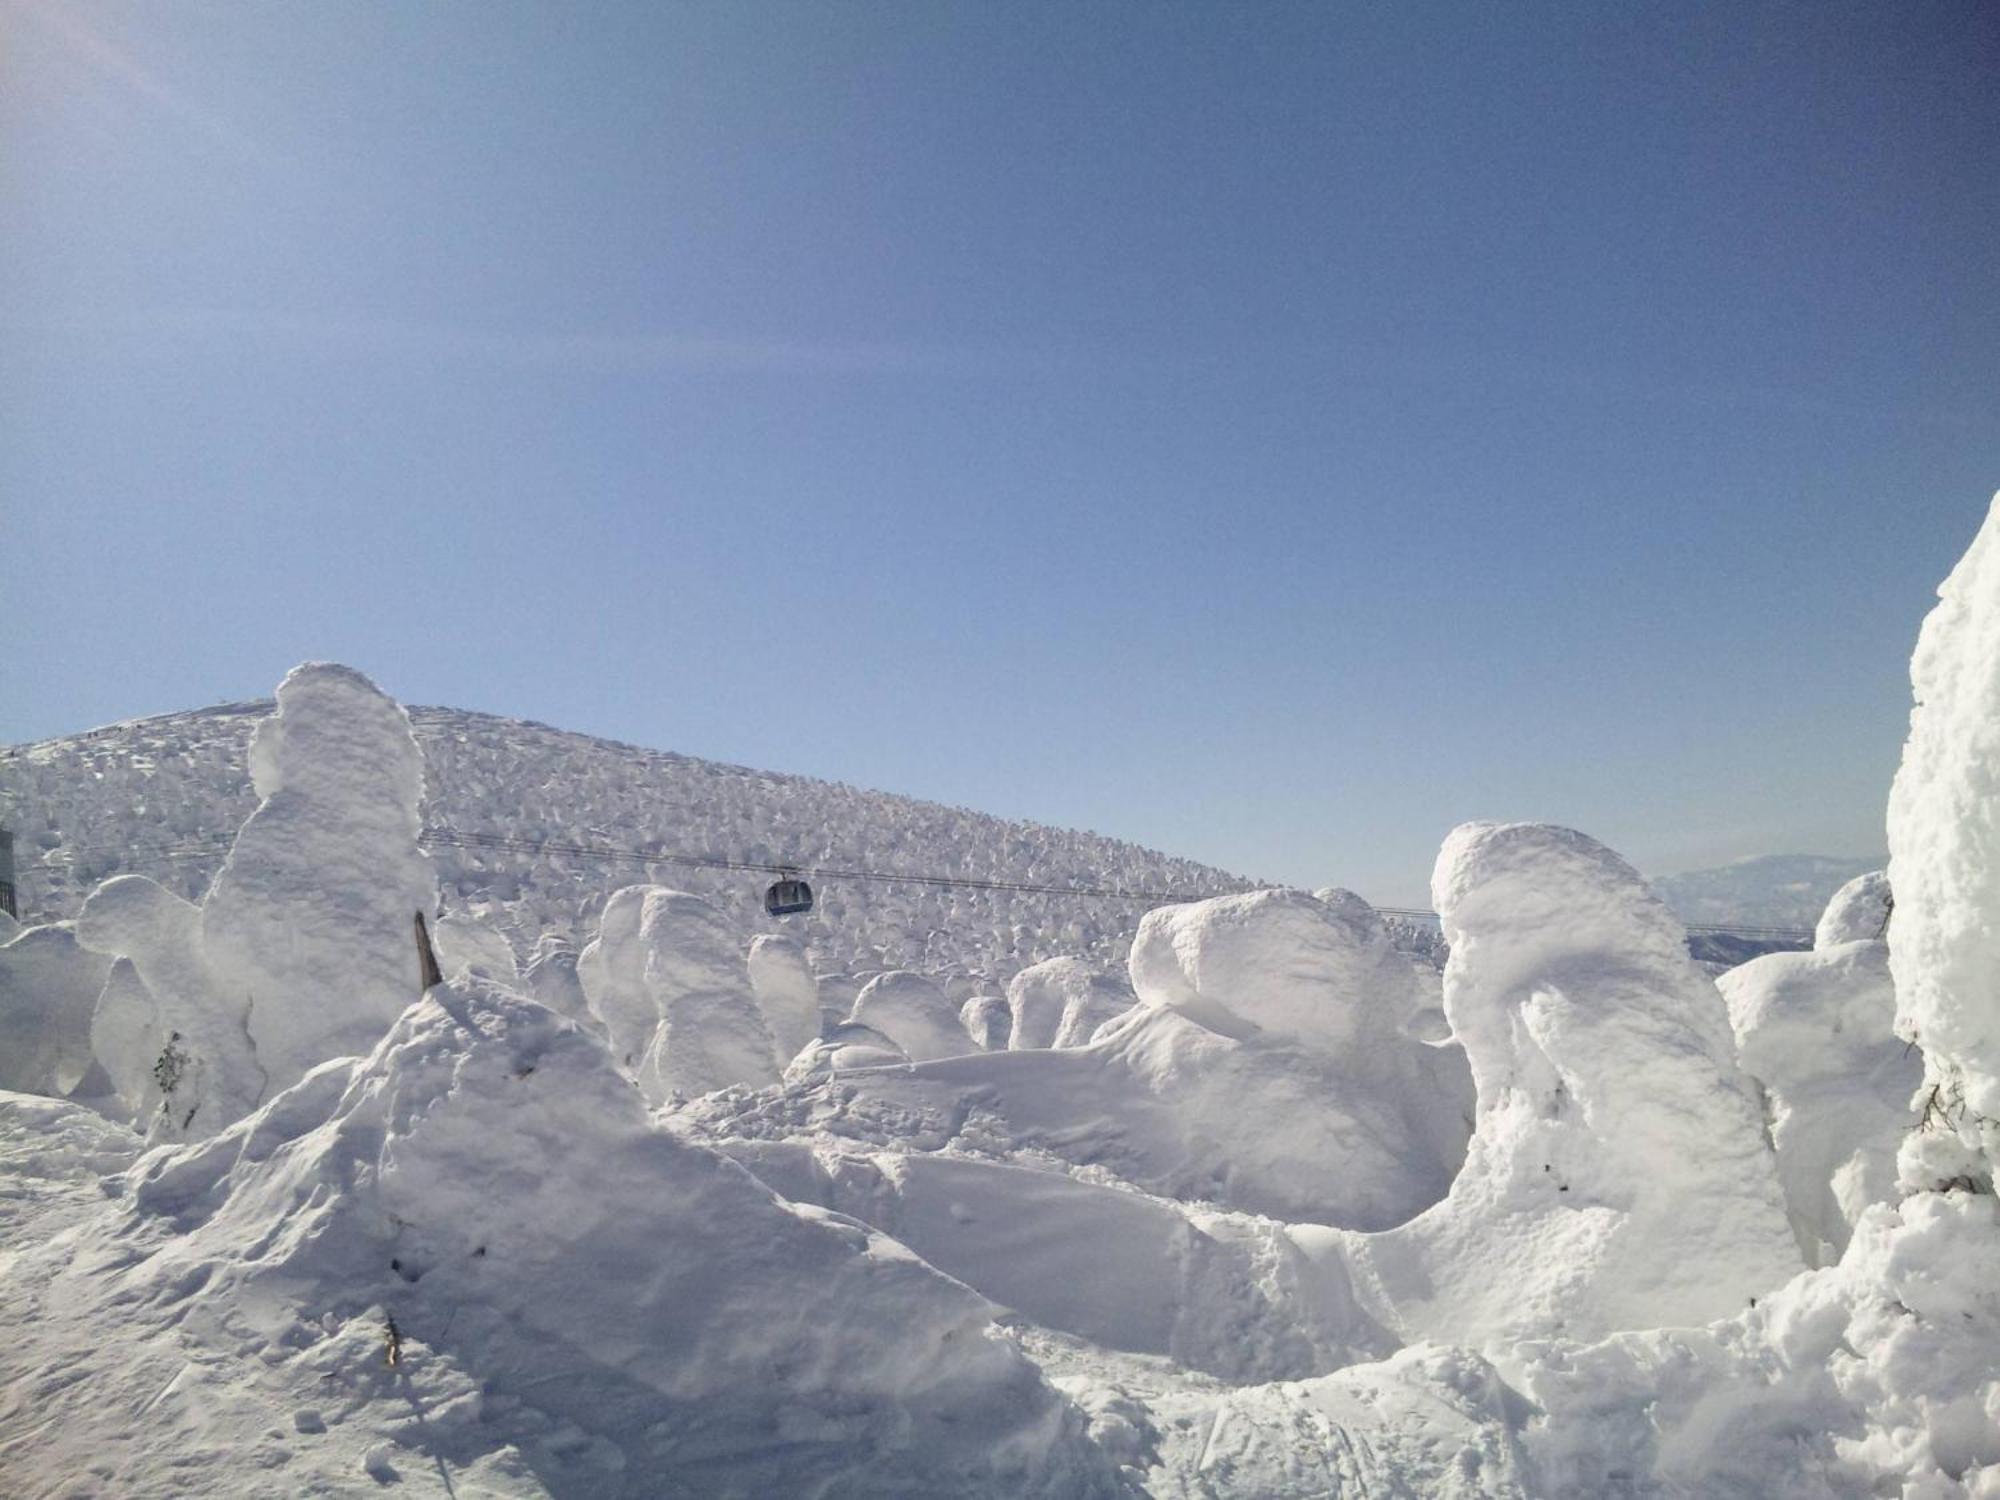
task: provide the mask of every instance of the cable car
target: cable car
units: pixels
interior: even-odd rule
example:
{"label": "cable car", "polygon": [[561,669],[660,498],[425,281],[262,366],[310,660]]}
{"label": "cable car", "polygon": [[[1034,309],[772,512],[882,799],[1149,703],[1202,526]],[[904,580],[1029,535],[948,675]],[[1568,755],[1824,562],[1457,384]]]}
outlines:
{"label": "cable car", "polygon": [[814,907],[814,895],[809,884],[795,875],[787,874],[771,884],[765,893],[764,903],[767,913],[774,917],[809,912]]}

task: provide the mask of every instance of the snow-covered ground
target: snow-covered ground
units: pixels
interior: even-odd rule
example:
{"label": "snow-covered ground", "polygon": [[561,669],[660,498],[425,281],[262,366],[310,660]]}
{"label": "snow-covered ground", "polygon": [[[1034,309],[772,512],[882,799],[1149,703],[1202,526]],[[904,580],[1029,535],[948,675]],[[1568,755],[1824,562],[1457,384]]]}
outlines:
{"label": "snow-covered ground", "polygon": [[[280,684],[275,715],[240,709],[150,721],[16,755],[6,771],[25,825],[31,907],[64,918],[0,938],[0,1492],[29,1497],[214,1495],[1310,1497],[2000,1497],[2000,993],[1993,984],[2000,910],[2000,502],[1922,632],[1910,742],[1888,806],[1889,871],[1859,873],[1825,903],[1812,952],[1765,956],[1711,980],[1673,910],[1617,853],[1574,829],[1467,823],[1444,841],[1431,886],[1449,952],[1439,973],[1353,892],[1259,890],[1125,846],[690,761],[673,776],[630,752],[532,727],[401,710],[357,671],[308,664]],[[1071,902],[874,887],[789,930],[762,917],[743,878],[535,867],[420,844],[423,825],[809,861],[839,853],[1029,881],[1170,885],[1205,897],[1087,926]]]}

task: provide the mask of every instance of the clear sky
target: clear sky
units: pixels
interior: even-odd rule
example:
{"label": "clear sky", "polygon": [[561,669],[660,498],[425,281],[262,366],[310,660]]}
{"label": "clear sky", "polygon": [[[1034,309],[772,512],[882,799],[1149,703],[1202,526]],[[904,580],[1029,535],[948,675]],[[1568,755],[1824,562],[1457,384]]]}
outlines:
{"label": "clear sky", "polygon": [[347,660],[398,695],[1112,833],[1265,877],[1418,901],[1440,836],[1468,816],[1554,819],[1590,830],[1656,873],[1764,852],[1871,853],[1907,716],[1906,658],[1922,613],[2000,484],[2000,14],[1991,4],[824,4],[0,2],[0,740],[36,739],[123,717],[263,694],[299,659]]}

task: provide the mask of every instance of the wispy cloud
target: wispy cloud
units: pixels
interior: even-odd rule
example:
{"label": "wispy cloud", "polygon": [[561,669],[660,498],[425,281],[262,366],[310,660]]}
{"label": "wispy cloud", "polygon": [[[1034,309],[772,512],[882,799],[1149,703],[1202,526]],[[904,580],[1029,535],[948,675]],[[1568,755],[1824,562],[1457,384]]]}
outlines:
{"label": "wispy cloud", "polygon": [[10,13],[25,19],[54,41],[71,57],[98,75],[243,161],[266,165],[283,165],[282,156],[203,102],[173,85],[142,64],[129,49],[86,22],[79,8],[53,0],[18,0],[8,7]]}

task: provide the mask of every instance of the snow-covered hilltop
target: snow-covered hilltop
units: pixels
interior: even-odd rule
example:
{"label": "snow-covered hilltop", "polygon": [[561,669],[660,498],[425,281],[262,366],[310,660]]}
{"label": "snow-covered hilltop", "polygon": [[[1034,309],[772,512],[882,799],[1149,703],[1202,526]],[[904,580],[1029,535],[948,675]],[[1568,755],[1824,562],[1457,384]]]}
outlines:
{"label": "snow-covered hilltop", "polygon": [[[1002,819],[915,799],[645,749],[492,715],[418,706],[408,711],[425,762],[424,824],[488,839],[956,877],[999,882],[1213,895],[1251,884],[1222,871],[1100,835]],[[1146,903],[1031,893],[844,880],[822,882],[811,918],[771,924],[757,905],[768,874],[563,854],[537,855],[434,841],[428,846],[447,908],[473,912],[507,934],[524,959],[549,935],[583,945],[611,891],[650,879],[715,899],[748,928],[783,929],[803,938],[819,972],[832,977],[910,968],[937,976],[957,998],[999,990],[1022,967],[1070,954],[1110,971],[1120,967]],[[234,835],[258,804],[248,768],[250,739],[273,708],[264,700],[131,721],[0,753],[0,823],[16,829],[23,919],[49,921],[73,917],[95,884],[114,874],[144,873],[187,900],[200,898]]]}

